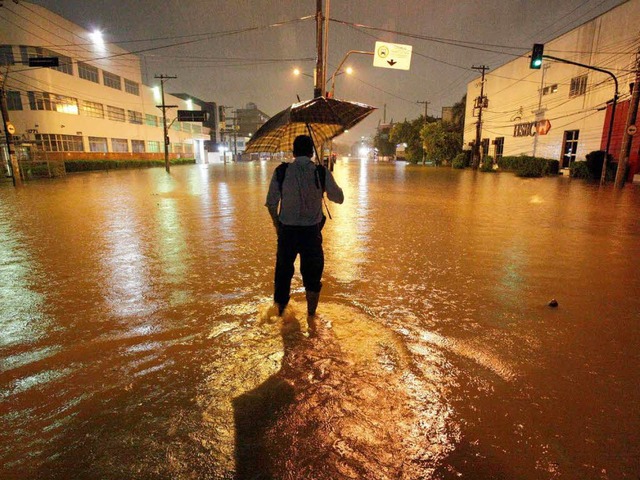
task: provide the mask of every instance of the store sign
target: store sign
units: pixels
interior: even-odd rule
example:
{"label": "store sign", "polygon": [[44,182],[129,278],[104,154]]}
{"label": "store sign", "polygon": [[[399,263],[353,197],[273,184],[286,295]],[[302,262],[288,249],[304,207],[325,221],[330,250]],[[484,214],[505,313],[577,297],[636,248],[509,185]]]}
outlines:
{"label": "store sign", "polygon": [[538,135],[546,135],[549,131],[551,127],[551,122],[545,119],[537,121],[515,124],[513,137],[522,137]]}

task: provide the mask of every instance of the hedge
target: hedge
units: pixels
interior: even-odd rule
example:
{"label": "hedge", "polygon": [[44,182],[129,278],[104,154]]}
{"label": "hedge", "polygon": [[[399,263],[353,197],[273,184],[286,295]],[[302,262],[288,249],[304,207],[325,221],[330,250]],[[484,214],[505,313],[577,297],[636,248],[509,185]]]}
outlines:
{"label": "hedge", "polygon": [[518,156],[503,156],[498,161],[498,166],[503,170],[515,172],[517,176],[526,177],[540,177],[549,174],[558,174],[559,170],[559,161],[551,159],[522,155]]}
{"label": "hedge", "polygon": [[[97,161],[87,160],[69,160],[64,162],[67,173],[78,172],[93,171],[119,169],[141,168],[160,167],[166,166],[164,161],[158,160],[101,160]],[[170,165],[176,165],[195,164],[195,159],[182,158],[180,159],[170,159]]]}

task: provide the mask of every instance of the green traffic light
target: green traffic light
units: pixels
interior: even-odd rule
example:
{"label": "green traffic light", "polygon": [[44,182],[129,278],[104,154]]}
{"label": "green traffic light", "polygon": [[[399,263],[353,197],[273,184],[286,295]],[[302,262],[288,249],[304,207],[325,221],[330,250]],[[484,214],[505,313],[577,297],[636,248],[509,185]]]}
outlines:
{"label": "green traffic light", "polygon": [[540,66],[542,64],[542,60],[540,59],[536,59],[533,61],[533,65],[536,66]]}

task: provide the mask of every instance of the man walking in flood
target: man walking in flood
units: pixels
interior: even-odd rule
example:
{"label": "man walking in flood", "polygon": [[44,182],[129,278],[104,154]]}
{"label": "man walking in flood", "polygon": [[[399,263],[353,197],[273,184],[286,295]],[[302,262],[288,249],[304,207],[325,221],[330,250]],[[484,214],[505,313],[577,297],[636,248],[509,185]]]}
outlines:
{"label": "man walking in flood", "polygon": [[289,164],[284,163],[277,167],[272,177],[267,196],[266,203],[278,236],[274,288],[274,301],[278,305],[280,316],[289,302],[291,281],[294,273],[294,263],[298,253],[300,257],[300,268],[305,289],[308,315],[315,315],[322,285],[321,281],[324,265],[321,231],[325,220],[322,210],[323,195],[325,190],[330,201],[341,204],[344,200],[343,191],[336,183],[330,171],[312,161],[314,148],[311,136],[301,135],[294,140],[293,147],[294,161]]}

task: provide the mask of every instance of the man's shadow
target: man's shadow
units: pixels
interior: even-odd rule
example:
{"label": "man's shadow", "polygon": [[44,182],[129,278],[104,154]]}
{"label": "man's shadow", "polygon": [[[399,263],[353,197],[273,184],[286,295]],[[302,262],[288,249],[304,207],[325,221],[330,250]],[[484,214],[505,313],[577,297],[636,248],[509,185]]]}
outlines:
{"label": "man's shadow", "polygon": [[[272,479],[274,474],[269,456],[269,450],[278,446],[268,445],[267,433],[269,428],[275,424],[281,412],[295,400],[295,392],[293,387],[286,377],[291,378],[291,373],[285,375],[286,365],[294,350],[304,348],[303,344],[307,341],[301,330],[298,318],[286,318],[281,328],[284,350],[281,369],[257,387],[233,399],[232,403],[234,411],[235,431],[235,442],[236,480],[255,479]],[[308,318],[310,328],[314,327],[312,318]]]}

